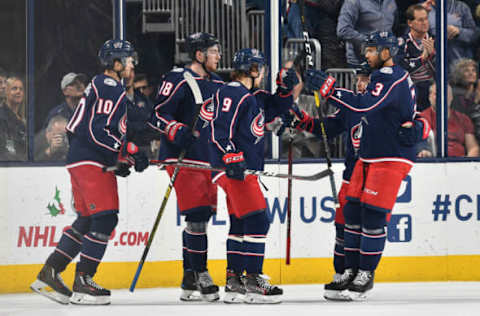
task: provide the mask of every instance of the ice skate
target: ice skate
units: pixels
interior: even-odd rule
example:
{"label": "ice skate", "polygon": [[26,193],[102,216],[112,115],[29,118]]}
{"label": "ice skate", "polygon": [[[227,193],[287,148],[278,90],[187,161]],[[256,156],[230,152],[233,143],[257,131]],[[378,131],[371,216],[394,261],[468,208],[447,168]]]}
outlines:
{"label": "ice skate", "polygon": [[[36,280],[29,286],[33,291],[50,299],[56,302],[63,304],[68,304],[72,295],[72,292],[65,284],[59,273],[56,272],[52,266],[45,264],[42,268],[38,275]],[[54,291],[47,291],[47,287],[49,287]]]}
{"label": "ice skate", "polygon": [[348,288],[349,284],[351,284],[355,277],[355,272],[351,269],[345,269],[344,273],[340,275],[341,274],[335,274],[334,279],[331,283],[325,284],[324,289],[324,298],[328,300],[341,301],[350,301],[351,299],[349,296],[345,296],[343,292]]}
{"label": "ice skate", "polygon": [[369,271],[359,270],[355,278],[352,283],[348,287],[348,294],[351,298],[351,300],[357,301],[361,301],[366,300],[367,296],[367,292],[373,288],[374,280],[374,271]]}
{"label": "ice skate", "polygon": [[99,285],[93,281],[92,277],[84,272],[78,272],[77,270],[73,287],[73,294],[71,298],[70,297],[70,302],[74,304],[85,305],[107,305],[111,303],[110,298],[111,294],[110,290],[104,288]]}
{"label": "ice skate", "polygon": [[197,287],[200,292],[202,299],[206,301],[211,302],[219,300],[219,287],[213,283],[213,281],[207,269],[207,271],[201,272],[196,272],[196,279]]}
{"label": "ice skate", "polygon": [[225,290],[224,302],[230,304],[243,303],[244,301],[246,290],[244,283],[243,276],[240,275],[231,270],[227,270],[227,279],[226,283]]}
{"label": "ice skate", "polygon": [[263,275],[259,274],[248,274],[245,281],[246,292],[244,302],[250,304],[270,304],[281,303],[282,293],[283,295],[283,290],[276,286],[270,284],[267,277]]}
{"label": "ice skate", "polygon": [[180,298],[180,300],[185,301],[201,301],[202,299],[199,292],[197,285],[195,274],[196,273],[190,270],[188,271],[184,271],[184,274],[181,286],[182,292]]}

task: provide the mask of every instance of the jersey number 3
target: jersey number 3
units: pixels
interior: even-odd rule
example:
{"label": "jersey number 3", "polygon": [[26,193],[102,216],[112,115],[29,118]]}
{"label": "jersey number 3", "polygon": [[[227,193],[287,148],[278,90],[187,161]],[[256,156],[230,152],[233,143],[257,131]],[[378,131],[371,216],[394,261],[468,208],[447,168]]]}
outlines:
{"label": "jersey number 3", "polygon": [[372,95],[378,97],[381,93],[383,89],[384,85],[381,83],[376,83],[375,88],[375,89],[371,91]]}

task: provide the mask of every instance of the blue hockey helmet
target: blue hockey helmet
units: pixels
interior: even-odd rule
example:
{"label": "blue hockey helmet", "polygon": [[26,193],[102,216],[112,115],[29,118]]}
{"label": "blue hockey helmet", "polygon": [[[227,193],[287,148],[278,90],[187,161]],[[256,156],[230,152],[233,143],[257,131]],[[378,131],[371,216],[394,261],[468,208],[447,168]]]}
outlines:
{"label": "blue hockey helmet", "polygon": [[258,65],[259,69],[266,64],[266,60],[264,54],[260,51],[256,49],[246,48],[247,49],[242,49],[238,51],[234,54],[232,65],[235,70],[241,70],[239,71],[249,72],[254,64]]}
{"label": "blue hockey helmet", "polygon": [[388,49],[392,58],[397,54],[398,50],[398,41],[396,37],[392,32],[386,31],[374,31],[368,35],[366,41],[365,39],[364,47],[376,47],[379,54],[383,49]]}
{"label": "blue hockey helmet", "polygon": [[120,61],[125,66],[127,57],[132,57],[135,65],[138,63],[137,53],[135,52],[134,48],[131,43],[125,40],[111,39],[113,40],[108,40],[103,44],[98,53],[98,57],[100,62],[103,67],[108,68],[112,68],[115,60]]}
{"label": "blue hockey helmet", "polygon": [[205,51],[209,48],[215,45],[219,45],[219,41],[213,34],[202,32],[198,32],[189,35],[185,41],[185,48],[188,53],[190,58],[194,61],[196,51],[200,50],[201,51]]}

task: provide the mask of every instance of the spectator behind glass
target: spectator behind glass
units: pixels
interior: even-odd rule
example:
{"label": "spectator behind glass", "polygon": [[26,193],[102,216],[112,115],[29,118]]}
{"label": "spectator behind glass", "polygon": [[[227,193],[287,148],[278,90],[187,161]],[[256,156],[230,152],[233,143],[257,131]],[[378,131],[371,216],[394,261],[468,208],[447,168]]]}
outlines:
{"label": "spectator behind glass", "polygon": [[[446,0],[447,20],[447,37],[448,41],[447,50],[447,60],[449,65],[452,65],[457,59],[464,58],[473,58],[473,45],[478,38],[478,31],[474,22],[470,8],[463,2],[458,0]],[[435,37],[436,14],[435,13],[436,0],[427,0],[422,4],[429,12],[430,33]]]}
{"label": "spectator behind glass", "polygon": [[459,59],[453,66],[450,72],[450,83],[452,84],[453,94],[452,108],[470,117],[474,125],[477,141],[480,141],[480,81],[478,77],[478,65],[473,59]]}
{"label": "spectator behind glass", "polygon": [[[452,87],[448,84],[447,91],[448,121],[448,157],[461,157],[465,156],[470,157],[478,157],[480,150],[478,143],[475,138],[473,125],[469,117],[451,108],[453,97]],[[429,122],[432,129],[436,134],[436,83],[431,84],[429,97],[431,105],[432,106],[421,112],[421,115]],[[433,149],[426,147],[424,143],[420,143],[417,156],[422,158],[433,156]]]}
{"label": "spectator behind glass", "polygon": [[7,79],[5,103],[0,104],[0,160],[26,160],[26,132],[25,103],[24,86],[23,81],[18,77],[14,76]]}
{"label": "spectator behind glass", "polygon": [[337,31],[338,38],[346,41],[346,58],[347,62],[351,67],[356,68],[365,60],[362,54],[362,44],[367,39],[367,35],[374,31],[392,31],[397,18],[397,6],[395,0],[385,0],[381,1],[375,0],[346,0],[342,6],[338,20]]}
{"label": "spectator behind glass", "polygon": [[69,121],[72,116],[77,105],[81,98],[87,84],[88,80],[87,76],[84,74],[78,74],[71,72],[63,77],[60,84],[60,87],[64,96],[64,102],[63,102],[50,110],[44,123],[43,127],[46,128],[51,118],[58,115],[65,117]]}
{"label": "spectator behind glass", "polygon": [[6,93],[7,75],[6,71],[2,68],[0,66],[0,104],[4,103],[6,99]]}
{"label": "spectator behind glass", "polygon": [[[69,146],[65,128],[68,122],[66,118],[58,114],[50,119],[46,128],[39,133],[43,137],[35,137],[35,147],[38,153],[35,156],[35,160],[40,161],[65,161]],[[46,140],[42,143],[37,143],[38,141],[42,141]]]}
{"label": "spectator behind glass", "polygon": [[435,73],[435,56],[434,39],[428,33],[429,28],[428,11],[421,5],[416,4],[409,7],[406,11],[407,22],[409,29],[408,33],[399,38],[399,51],[397,55],[394,59],[395,63],[401,66],[409,72],[411,78],[415,84],[417,105],[417,110],[421,111],[430,106],[428,99],[430,82],[433,80]]}
{"label": "spectator behind glass", "polygon": [[150,83],[146,74],[140,73],[139,74],[135,74],[134,82],[133,84],[135,89],[151,100],[152,94],[154,89],[152,85]]}

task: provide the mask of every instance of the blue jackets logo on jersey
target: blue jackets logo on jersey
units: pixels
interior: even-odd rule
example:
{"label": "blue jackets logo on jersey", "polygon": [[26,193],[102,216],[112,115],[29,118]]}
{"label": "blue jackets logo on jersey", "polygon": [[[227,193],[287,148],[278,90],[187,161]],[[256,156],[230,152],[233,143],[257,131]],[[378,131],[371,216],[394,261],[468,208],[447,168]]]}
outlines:
{"label": "blue jackets logo on jersey", "polygon": [[356,125],[353,126],[350,131],[350,135],[352,143],[352,145],[356,152],[360,148],[360,144],[362,133],[362,124],[361,122]]}
{"label": "blue jackets logo on jersey", "polygon": [[214,113],[214,106],[212,100],[213,99],[207,99],[202,105],[200,111],[200,119],[204,122],[202,128],[203,128],[207,127],[210,122],[213,118]]}
{"label": "blue jackets logo on jersey", "polygon": [[253,135],[256,139],[255,144],[256,144],[263,138],[264,134],[264,125],[265,117],[264,119],[263,109],[253,120],[250,128]]}

